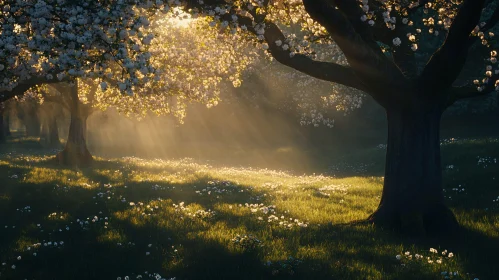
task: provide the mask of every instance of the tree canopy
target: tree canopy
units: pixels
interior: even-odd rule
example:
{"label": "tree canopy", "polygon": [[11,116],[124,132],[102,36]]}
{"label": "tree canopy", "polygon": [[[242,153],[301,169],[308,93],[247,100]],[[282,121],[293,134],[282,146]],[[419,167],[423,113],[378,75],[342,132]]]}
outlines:
{"label": "tree canopy", "polygon": [[[385,106],[393,102],[407,100],[406,87],[416,84],[421,91],[437,93],[444,103],[450,104],[462,98],[484,95],[496,89],[497,53],[495,49],[493,28],[499,19],[499,14],[495,1],[403,1],[375,0],[349,1],[342,0],[302,1],[289,0],[275,1],[230,1],[208,0],[204,1],[187,1],[185,8],[196,14],[211,17],[216,24],[233,32],[248,31],[255,36],[277,61],[313,77],[340,84],[367,92]],[[467,62],[469,48],[477,45],[483,61],[481,75],[458,77]],[[400,93],[388,93],[387,88],[397,88]]]}
{"label": "tree canopy", "polygon": [[155,2],[125,1],[93,1],[37,0],[27,1],[1,0],[0,23],[1,28],[0,37],[0,101],[22,94],[25,90],[34,85],[64,81],[70,81],[75,78],[93,78],[101,80],[104,86],[110,82],[124,92],[130,93],[137,87],[145,84],[155,77],[157,72],[150,63],[151,55],[148,51],[154,36],[147,28],[150,24],[148,16],[159,10],[169,10],[168,6],[159,1]]}
{"label": "tree canopy", "polygon": [[[202,18],[192,18],[187,14],[166,4],[161,1],[152,2],[122,1],[95,1],[91,3],[84,1],[2,1],[0,44],[0,101],[24,94],[30,87],[64,82],[73,83],[79,78],[82,82],[78,94],[83,103],[104,110],[111,106],[129,116],[143,117],[149,111],[159,115],[172,114],[180,120],[184,117],[186,105],[190,102],[201,102],[211,106],[218,104],[221,82],[227,81],[236,86],[240,85],[242,72],[257,59],[256,52],[246,47],[241,41],[240,35],[220,36],[217,30],[209,28],[209,22]],[[45,98],[49,92],[44,88]]]}

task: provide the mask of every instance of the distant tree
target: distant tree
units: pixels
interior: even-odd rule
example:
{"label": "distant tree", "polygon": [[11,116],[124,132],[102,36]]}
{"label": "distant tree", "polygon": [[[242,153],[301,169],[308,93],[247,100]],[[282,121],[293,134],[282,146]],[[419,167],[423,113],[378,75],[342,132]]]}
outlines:
{"label": "distant tree", "polygon": [[0,118],[2,118],[2,122],[0,122],[0,143],[4,143],[5,142],[7,137],[11,136],[10,125],[10,116],[14,110],[13,109],[13,103],[12,101],[8,101],[6,102],[0,102]]}
{"label": "distant tree", "polygon": [[61,147],[61,145],[57,120],[63,116],[63,112],[62,107],[57,104],[49,103],[45,103],[40,106],[40,108],[42,123],[40,141],[42,145],[47,148],[57,149]]}
{"label": "distant tree", "polygon": [[[262,0],[258,1],[192,0],[184,8],[197,15],[211,18],[216,26],[231,32],[248,31],[275,60],[310,76],[359,90],[373,97],[386,111],[388,122],[388,140],[383,193],[379,207],[368,219],[375,224],[402,229],[415,233],[451,231],[458,227],[455,217],[445,204],[442,189],[442,169],[440,155],[439,124],[442,113],[457,100],[490,94],[496,90],[499,73],[492,29],[499,20],[499,10],[495,1],[477,0],[437,0],[433,1],[389,0]],[[480,73],[460,76],[464,69],[478,64],[482,64]],[[338,50],[342,52],[345,61],[334,59]],[[290,30],[289,25],[301,25],[301,31]]]}
{"label": "distant tree", "polygon": [[11,136],[10,123],[10,112],[8,109],[4,114],[3,128],[4,134],[6,137]]}
{"label": "distant tree", "polygon": [[16,96],[13,100],[16,107],[17,117],[24,125],[25,131],[27,137],[39,137],[41,129],[40,112],[40,105],[41,103],[37,94],[33,92],[28,92],[21,96]]}
{"label": "distant tree", "polygon": [[6,106],[4,102],[3,102],[1,103],[0,104],[0,144],[3,143],[5,143],[7,135],[6,135],[5,131],[4,122],[4,118],[6,111]]}

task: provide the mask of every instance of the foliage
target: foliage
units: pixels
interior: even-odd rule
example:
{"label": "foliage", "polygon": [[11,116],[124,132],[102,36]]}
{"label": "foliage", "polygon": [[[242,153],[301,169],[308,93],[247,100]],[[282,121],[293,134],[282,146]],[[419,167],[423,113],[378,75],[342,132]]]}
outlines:
{"label": "foliage", "polygon": [[231,92],[224,100],[237,98],[244,103],[268,108],[270,110],[279,110],[297,118],[300,124],[304,126],[309,125],[316,127],[323,125],[327,127],[333,127],[335,120],[338,116],[344,116],[361,107],[365,98],[365,94],[359,91],[337,84],[327,82],[312,78],[302,73],[288,69],[275,62],[271,62],[264,65],[261,64],[254,67],[251,72],[252,76],[248,77],[243,85],[241,91],[236,92],[237,95]]}
{"label": "foliage", "polygon": [[152,10],[170,8],[159,1],[155,2],[117,1],[91,1],[39,0],[25,1],[1,0],[0,22],[2,30],[0,34],[0,90],[4,93],[3,99],[14,94],[22,94],[26,88],[20,92],[13,90],[23,85],[29,86],[38,84],[49,83],[80,77],[87,77],[102,80],[110,80],[124,92],[130,93],[139,86],[149,81],[157,73],[150,63],[149,45],[154,37],[147,29],[150,24],[147,15]]}
{"label": "foliage", "polygon": [[[382,87],[403,87],[403,84],[419,83],[429,91],[440,91],[443,99],[448,99],[449,105],[462,98],[484,95],[494,91],[499,70],[495,70],[497,55],[493,29],[499,18],[495,1],[452,1],[368,1],[298,1],[293,0],[263,1],[188,1],[186,8],[197,16],[206,16],[213,19],[213,24],[232,32],[247,31],[261,41],[260,46],[278,61],[310,76],[361,90],[371,95],[385,106],[392,94],[382,93]],[[466,63],[466,67],[476,69],[476,62],[480,63],[479,72],[459,79],[461,87],[452,90],[452,94],[447,92],[465,63],[466,56],[457,61],[450,58],[450,52],[460,52],[469,46],[478,54],[470,58],[475,64]],[[436,67],[438,59],[446,59],[455,63],[455,69],[444,79],[438,79],[429,73],[442,65]],[[456,44],[457,37],[448,39],[452,28],[457,36],[461,36],[462,43]],[[310,124],[323,123],[322,114],[316,114],[316,121],[306,121]],[[344,102],[355,108],[359,102],[352,98],[353,102]],[[460,23],[455,21],[461,12]],[[481,6],[489,8],[482,13]],[[467,16],[471,20],[464,23]],[[391,99],[399,98],[396,94]]]}
{"label": "foliage", "polygon": [[118,90],[97,88],[94,94],[94,102],[93,106],[102,110],[112,107],[128,116],[144,117],[149,111],[159,115],[171,114],[181,120],[185,117],[186,106],[191,102],[198,102],[210,107],[218,104],[221,86],[221,82],[229,82],[236,87],[240,85],[244,71],[259,59],[259,54],[242,44],[240,35],[222,36],[215,30],[209,28],[209,23],[204,19],[197,19],[189,18],[187,14],[183,14],[182,19],[164,16],[154,20],[154,25],[151,27],[157,38],[151,43],[150,50],[152,55],[151,63],[160,73],[161,79],[156,83],[152,84],[142,92],[132,96],[122,96]]}
{"label": "foliage", "polygon": [[[217,31],[209,28],[207,20],[190,18],[185,13],[181,19],[170,16],[154,16],[153,24],[149,29],[156,34],[156,38],[147,46],[151,54],[150,63],[158,72],[159,81],[145,85],[133,95],[124,95],[119,87],[109,87],[107,82],[87,77],[79,78],[78,98],[82,106],[103,110],[112,107],[130,117],[142,118],[150,112],[160,115],[173,115],[181,121],[184,117],[187,104],[191,102],[199,102],[211,107],[219,102],[220,87],[222,82],[229,81],[235,86],[239,86],[241,82],[243,71],[258,59],[258,54],[241,44],[237,34],[229,38],[219,35]],[[39,85],[28,90],[26,97],[38,98],[40,103],[46,101],[58,103],[70,109],[66,92],[69,88],[61,85]],[[145,75],[147,69],[143,69]]]}
{"label": "foliage", "polygon": [[[8,92],[24,84],[50,83],[77,77],[91,80],[99,86],[94,106],[104,109],[112,105],[125,114],[144,116],[148,110],[160,114],[172,114],[181,119],[185,116],[186,103],[197,100],[210,106],[218,104],[222,79],[226,79],[236,86],[241,85],[241,73],[259,57],[245,42],[249,41],[267,51],[274,59],[303,73],[276,71],[273,66],[264,70],[270,80],[293,80],[289,105],[299,110],[301,124],[333,126],[334,119],[330,113],[331,109],[348,113],[362,104],[363,95],[351,87],[373,94],[364,86],[347,82],[338,75],[328,74],[326,63],[356,69],[354,54],[345,53],[349,48],[326,23],[318,18],[307,1],[284,0],[266,1],[221,1],[217,0],[177,2],[151,1],[142,2],[128,1],[109,2],[105,1],[29,1],[20,2],[4,0],[2,12],[2,32],[0,44],[4,49],[0,54],[0,75],[4,97],[13,94]],[[431,56],[444,41],[464,1],[372,1],[364,0],[352,5],[340,0],[336,5],[343,12],[352,28],[349,32],[363,37],[374,34],[373,41],[364,39],[371,48],[396,62],[405,76],[412,78],[421,75]],[[473,68],[472,74],[459,79],[459,85],[473,80],[480,96],[494,89],[496,56],[494,34],[497,2],[487,0],[488,8],[482,14],[480,23],[471,33],[470,44],[478,55],[472,58],[475,63],[467,64],[467,68]],[[334,82],[329,94],[325,94],[323,87],[330,87],[313,80],[310,76]],[[311,72],[310,64],[325,68],[319,73]],[[486,59],[488,65],[477,67],[476,62]],[[123,92],[140,96],[122,97]],[[497,97],[486,104],[496,104]],[[187,15],[178,8],[182,8],[192,16]]]}

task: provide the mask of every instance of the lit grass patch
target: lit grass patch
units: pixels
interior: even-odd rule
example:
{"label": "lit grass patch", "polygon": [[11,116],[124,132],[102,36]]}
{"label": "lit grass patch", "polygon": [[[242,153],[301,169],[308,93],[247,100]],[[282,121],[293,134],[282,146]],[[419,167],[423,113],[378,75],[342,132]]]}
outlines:
{"label": "lit grass patch", "polygon": [[30,169],[24,176],[24,182],[27,183],[39,184],[52,183],[63,184],[64,186],[71,187],[77,186],[79,187],[88,185],[88,180],[82,173],[75,171],[67,169],[58,169],[39,167],[28,168]]}
{"label": "lit grass patch", "polygon": [[455,210],[459,222],[462,226],[474,231],[479,232],[484,235],[493,238],[499,238],[499,215],[490,215],[490,211],[478,210],[470,210],[466,211],[460,210]]}
{"label": "lit grass patch", "polygon": [[125,235],[121,232],[117,230],[112,229],[107,231],[101,235],[97,237],[97,241],[100,242],[105,243],[109,243],[115,245],[119,244],[117,243],[122,243],[122,244],[127,242],[127,239]]}
{"label": "lit grass patch", "polygon": [[[189,159],[177,160],[148,160],[136,158],[98,159],[93,167],[76,170],[63,168],[45,159],[44,155],[24,155],[20,160],[11,155],[0,155],[0,176],[9,184],[0,184],[0,208],[2,215],[0,222],[0,265],[1,277],[8,279],[115,279],[119,277],[159,273],[162,277],[182,279],[447,279],[475,279],[493,279],[499,272],[495,264],[498,260],[492,247],[499,246],[497,229],[499,218],[497,179],[493,179],[499,172],[499,165],[492,160],[499,155],[496,142],[465,141],[443,145],[444,165],[455,165],[444,170],[446,202],[451,206],[464,229],[458,239],[405,238],[395,233],[365,224],[349,224],[364,219],[375,210],[380,200],[383,177],[349,171],[298,175],[285,171],[254,168],[212,166]],[[351,162],[375,161],[381,150],[377,148],[351,155]],[[459,154],[450,153],[456,145],[469,145]],[[354,168],[377,168],[366,163]],[[350,163],[343,162],[343,168],[350,168]],[[430,248],[435,248],[439,254],[429,252]],[[53,263],[64,264],[55,269]],[[456,271],[461,278],[453,278]]]}

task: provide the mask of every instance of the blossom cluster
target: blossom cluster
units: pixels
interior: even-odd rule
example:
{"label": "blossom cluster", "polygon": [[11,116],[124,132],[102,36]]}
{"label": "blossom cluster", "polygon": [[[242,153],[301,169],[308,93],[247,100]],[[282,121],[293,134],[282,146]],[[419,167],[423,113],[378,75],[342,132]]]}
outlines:
{"label": "blossom cluster", "polygon": [[185,117],[187,105],[193,102],[198,102],[204,104],[208,107],[216,106],[220,100],[219,94],[225,82],[237,87],[242,83],[242,77],[246,69],[258,59],[257,53],[242,44],[239,35],[221,36],[216,30],[209,28],[208,23],[205,19],[188,18],[182,19],[183,23],[179,25],[179,20],[171,17],[157,16],[149,28],[156,34],[154,39],[148,47],[150,67],[157,70],[156,80],[150,79],[140,88],[133,89],[136,94],[129,96],[123,96],[120,89],[109,89],[101,83],[97,90],[87,92],[93,95],[93,106],[101,110],[113,107],[127,116],[144,117],[150,112],[159,115],[172,115],[180,121]]}
{"label": "blossom cluster", "polygon": [[[9,91],[31,78],[36,78],[50,82],[54,82],[79,78],[90,78],[102,80],[113,80],[122,92],[132,93],[133,87],[144,83],[156,75],[157,71],[151,65],[150,60],[151,56],[148,50],[154,36],[149,30],[150,22],[147,17],[149,12],[170,8],[163,1],[130,3],[125,1],[77,1],[55,0],[31,0],[27,1],[0,1],[0,22],[2,29],[0,36],[0,91]],[[121,70],[118,76],[116,68]]]}

